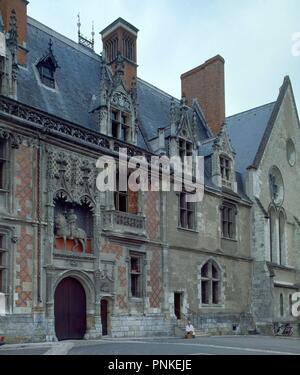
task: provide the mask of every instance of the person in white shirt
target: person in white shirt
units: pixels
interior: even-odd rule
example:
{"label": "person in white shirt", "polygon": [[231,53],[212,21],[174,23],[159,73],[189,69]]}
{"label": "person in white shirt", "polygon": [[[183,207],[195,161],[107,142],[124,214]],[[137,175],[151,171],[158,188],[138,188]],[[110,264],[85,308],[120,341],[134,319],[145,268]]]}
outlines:
{"label": "person in white shirt", "polygon": [[186,331],[185,338],[195,338],[195,331],[193,326],[190,321],[188,321],[186,327]]}

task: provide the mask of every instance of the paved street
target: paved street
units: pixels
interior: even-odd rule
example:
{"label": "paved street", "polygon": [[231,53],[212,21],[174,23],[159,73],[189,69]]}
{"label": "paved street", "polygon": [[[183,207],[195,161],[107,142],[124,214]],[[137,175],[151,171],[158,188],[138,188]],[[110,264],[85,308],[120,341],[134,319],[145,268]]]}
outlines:
{"label": "paved street", "polygon": [[69,341],[57,343],[34,344],[20,345],[7,345],[0,347],[0,355],[42,355],[133,355],[236,355],[300,355],[300,340],[291,338],[270,337],[258,336],[225,336],[221,337],[203,337],[192,340],[188,340],[173,338],[115,339],[111,339],[107,338],[99,341]]}

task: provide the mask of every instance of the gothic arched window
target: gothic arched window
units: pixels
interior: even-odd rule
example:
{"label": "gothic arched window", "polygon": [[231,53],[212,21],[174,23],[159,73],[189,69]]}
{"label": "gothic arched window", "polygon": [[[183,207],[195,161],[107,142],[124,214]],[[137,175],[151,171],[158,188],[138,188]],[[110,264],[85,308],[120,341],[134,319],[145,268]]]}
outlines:
{"label": "gothic arched window", "polygon": [[217,264],[212,260],[210,260],[202,266],[201,271],[201,303],[204,305],[216,305],[220,303],[221,299],[221,273],[219,268]]}

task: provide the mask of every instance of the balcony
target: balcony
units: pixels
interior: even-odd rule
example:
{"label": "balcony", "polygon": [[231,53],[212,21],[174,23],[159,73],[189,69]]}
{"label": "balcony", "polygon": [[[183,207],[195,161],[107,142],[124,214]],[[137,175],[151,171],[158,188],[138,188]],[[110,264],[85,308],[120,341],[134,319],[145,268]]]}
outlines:
{"label": "balcony", "polygon": [[145,217],[132,214],[126,212],[116,211],[105,211],[102,216],[103,230],[106,231],[123,234],[127,234],[146,237],[145,224]]}

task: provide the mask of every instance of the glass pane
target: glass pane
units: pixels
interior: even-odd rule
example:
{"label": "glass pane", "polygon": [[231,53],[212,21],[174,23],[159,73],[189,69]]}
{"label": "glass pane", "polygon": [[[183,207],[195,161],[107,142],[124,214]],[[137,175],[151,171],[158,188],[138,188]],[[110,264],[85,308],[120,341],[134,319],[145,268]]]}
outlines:
{"label": "glass pane", "polygon": [[202,267],[201,272],[201,276],[204,277],[208,277],[209,265],[209,263],[207,263]]}
{"label": "glass pane", "polygon": [[212,265],[212,278],[214,279],[218,279],[219,277],[219,273],[217,268],[213,263]]}
{"label": "glass pane", "polygon": [[132,297],[134,297],[139,298],[140,296],[140,275],[131,274],[131,291]]}
{"label": "glass pane", "polygon": [[121,140],[126,141],[127,141],[127,127],[122,126],[121,129]]}
{"label": "glass pane", "polygon": [[205,304],[209,304],[209,285],[208,281],[202,281],[201,284],[202,303]]}
{"label": "glass pane", "polygon": [[119,211],[123,212],[127,212],[127,196],[122,194],[119,194]]}
{"label": "glass pane", "polygon": [[188,211],[187,215],[188,217],[188,228],[190,229],[194,229],[194,212]]}
{"label": "glass pane", "polygon": [[139,258],[131,258],[131,272],[140,272],[140,263]]}
{"label": "glass pane", "polygon": [[219,302],[219,282],[217,281],[213,281],[212,286],[212,300],[213,304],[218,304]]}
{"label": "glass pane", "polygon": [[187,224],[187,212],[185,210],[181,210],[180,213],[180,223],[182,228],[186,228]]}
{"label": "glass pane", "polygon": [[117,138],[118,138],[119,134],[118,133],[118,124],[113,122],[112,125],[112,137]]}

